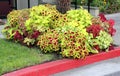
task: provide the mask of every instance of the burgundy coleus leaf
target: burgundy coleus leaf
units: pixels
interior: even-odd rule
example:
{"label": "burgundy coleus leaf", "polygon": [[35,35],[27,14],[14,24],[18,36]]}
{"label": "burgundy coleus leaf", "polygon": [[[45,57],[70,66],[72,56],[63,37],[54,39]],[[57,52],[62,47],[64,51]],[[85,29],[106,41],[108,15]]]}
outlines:
{"label": "burgundy coleus leaf", "polygon": [[100,49],[99,45],[95,45],[94,48],[99,51]]}
{"label": "burgundy coleus leaf", "polygon": [[110,27],[113,27],[115,23],[116,22],[112,19],[111,19],[107,21],[109,23]]}
{"label": "burgundy coleus leaf", "polygon": [[110,35],[112,36],[116,33],[116,29],[112,28],[114,27],[109,27],[108,30]]}
{"label": "burgundy coleus leaf", "polygon": [[28,36],[28,32],[26,31],[24,31],[23,34],[26,38]]}
{"label": "burgundy coleus leaf", "polygon": [[40,32],[38,31],[34,31],[32,35],[32,38],[37,38],[40,34]]}
{"label": "burgundy coleus leaf", "polygon": [[22,41],[23,40],[23,36],[18,32],[20,31],[16,31],[14,36],[14,40],[17,40]]}
{"label": "burgundy coleus leaf", "polygon": [[99,15],[99,16],[102,22],[108,21],[107,20],[104,14],[102,13],[100,14]]}
{"label": "burgundy coleus leaf", "polygon": [[96,25],[94,24],[92,25],[88,27],[87,26],[87,31],[88,33],[92,33],[94,38],[97,36],[99,36],[99,32],[104,29],[99,25]]}
{"label": "burgundy coleus leaf", "polygon": [[114,46],[112,44],[110,47],[109,45],[109,50],[114,50]]}

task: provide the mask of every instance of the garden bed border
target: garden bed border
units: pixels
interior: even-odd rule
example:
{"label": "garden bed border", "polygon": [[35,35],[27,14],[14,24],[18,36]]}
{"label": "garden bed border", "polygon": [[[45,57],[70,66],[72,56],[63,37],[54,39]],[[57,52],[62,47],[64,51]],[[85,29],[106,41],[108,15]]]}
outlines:
{"label": "garden bed border", "polygon": [[89,56],[88,56],[84,59],[66,59],[54,61],[38,65],[33,66],[19,70],[9,73],[2,75],[3,76],[47,76],[57,73],[68,70],[79,67],[93,63],[98,62],[104,60],[111,59],[109,58],[119,57],[120,55],[120,47],[117,48],[108,52],[104,52],[97,54]]}

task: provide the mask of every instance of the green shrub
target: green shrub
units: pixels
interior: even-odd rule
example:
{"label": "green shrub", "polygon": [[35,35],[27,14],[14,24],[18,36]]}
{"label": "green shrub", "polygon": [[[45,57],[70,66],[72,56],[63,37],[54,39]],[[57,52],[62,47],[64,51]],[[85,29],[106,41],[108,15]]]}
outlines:
{"label": "green shrub", "polygon": [[[112,13],[119,12],[120,10],[119,6],[120,8],[120,0],[93,0],[91,4],[91,6],[95,6],[99,7],[100,11],[101,12],[108,13]],[[88,0],[77,0],[78,4],[82,5],[85,6],[83,5],[87,6]]]}

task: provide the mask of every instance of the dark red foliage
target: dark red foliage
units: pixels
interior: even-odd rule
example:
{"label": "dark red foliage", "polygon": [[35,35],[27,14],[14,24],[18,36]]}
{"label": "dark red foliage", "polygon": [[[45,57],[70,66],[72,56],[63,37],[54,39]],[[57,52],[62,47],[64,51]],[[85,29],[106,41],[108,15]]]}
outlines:
{"label": "dark red foliage", "polygon": [[114,50],[114,46],[112,44],[110,47],[109,45],[109,50]]}
{"label": "dark red foliage", "polygon": [[28,32],[26,31],[23,32],[24,37],[27,37],[28,36]]}
{"label": "dark red foliage", "polygon": [[113,19],[107,20],[105,16],[103,15],[105,14],[99,14],[99,16],[102,22],[108,22],[109,24],[108,33],[112,36],[116,33],[116,29],[113,28],[113,27],[115,23],[115,21]]}
{"label": "dark red foliage", "polygon": [[112,28],[114,27],[109,27],[108,30],[109,34],[112,36],[116,33],[116,29]]}
{"label": "dark red foliage", "polygon": [[100,50],[99,45],[95,45],[94,48],[99,51]]}
{"label": "dark red foliage", "polygon": [[106,21],[110,24],[109,25],[108,31],[111,36],[113,36],[115,34],[116,30],[116,29],[113,28],[113,27],[115,23],[116,22],[112,19]]}
{"label": "dark red foliage", "polygon": [[99,14],[99,16],[102,22],[108,21],[107,20],[104,14],[100,13],[102,14]]}
{"label": "dark red foliage", "polygon": [[104,29],[99,25],[93,25],[95,24],[92,25],[88,27],[87,26],[87,31],[88,33],[92,33],[94,38],[97,36],[99,36],[99,32]]}
{"label": "dark red foliage", "polygon": [[38,31],[34,31],[32,35],[32,38],[37,38],[40,34],[40,32]]}
{"label": "dark red foliage", "polygon": [[110,27],[113,27],[115,23],[116,22],[112,19],[106,21],[109,23]]}
{"label": "dark red foliage", "polygon": [[23,36],[18,32],[20,31],[16,31],[14,36],[14,40],[22,41],[23,40]]}

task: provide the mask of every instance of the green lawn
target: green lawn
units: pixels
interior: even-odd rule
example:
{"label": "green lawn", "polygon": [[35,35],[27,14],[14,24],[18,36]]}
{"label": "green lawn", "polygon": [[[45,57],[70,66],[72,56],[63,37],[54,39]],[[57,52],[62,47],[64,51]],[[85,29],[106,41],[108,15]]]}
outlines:
{"label": "green lawn", "polygon": [[56,56],[58,55],[53,54],[46,54],[42,53],[39,49],[35,48],[29,48],[21,45],[17,43],[14,43],[10,41],[4,39],[0,39],[0,75],[4,74],[5,73],[10,72],[17,69],[23,68],[28,66],[37,64],[42,63],[47,61],[56,60],[54,59],[58,59],[61,58]]}

